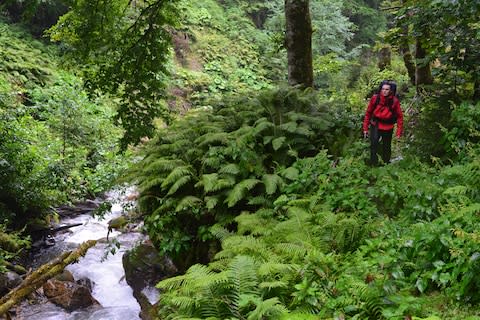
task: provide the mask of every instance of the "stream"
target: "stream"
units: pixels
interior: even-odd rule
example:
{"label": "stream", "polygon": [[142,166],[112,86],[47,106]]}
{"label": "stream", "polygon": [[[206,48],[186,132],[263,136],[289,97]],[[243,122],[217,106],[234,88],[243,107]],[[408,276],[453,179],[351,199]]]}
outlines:
{"label": "stream", "polygon": [[[66,269],[72,273],[75,279],[86,278],[90,279],[93,285],[92,290],[92,295],[101,305],[75,311],[69,312],[47,301],[45,303],[23,306],[19,314],[13,319],[20,320],[133,320],[139,319],[140,306],[133,296],[133,291],[125,280],[125,274],[122,263],[122,255],[138,242],[144,240],[145,236],[137,232],[121,233],[113,230],[109,236],[110,241],[115,238],[120,244],[119,248],[113,245],[109,245],[106,239],[108,221],[122,214],[122,203],[113,199],[112,209],[101,219],[85,213],[74,217],[62,219],[61,225],[79,223],[83,225],[71,228],[66,232],[55,236],[56,245],[43,249],[34,258],[34,267],[36,268],[66,250],[72,250],[86,240],[99,240],[95,247],[90,248],[85,256],[77,263],[69,265]],[[154,301],[158,298],[156,292],[151,290],[149,300]],[[119,193],[111,193],[108,199],[119,198]],[[115,247],[114,255],[109,251]]]}

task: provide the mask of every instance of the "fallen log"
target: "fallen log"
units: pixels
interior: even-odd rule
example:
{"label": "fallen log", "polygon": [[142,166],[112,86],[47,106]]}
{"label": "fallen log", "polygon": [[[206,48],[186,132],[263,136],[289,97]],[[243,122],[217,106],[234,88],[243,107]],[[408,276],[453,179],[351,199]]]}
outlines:
{"label": "fallen log", "polygon": [[80,245],[76,250],[65,252],[58,257],[43,265],[25,277],[21,284],[12,290],[0,299],[0,316],[4,315],[9,310],[18,303],[20,302],[31,293],[41,287],[45,282],[63,271],[66,266],[72,263],[77,262],[79,258],[85,255],[88,249],[92,247],[96,244],[97,240],[88,240]]}

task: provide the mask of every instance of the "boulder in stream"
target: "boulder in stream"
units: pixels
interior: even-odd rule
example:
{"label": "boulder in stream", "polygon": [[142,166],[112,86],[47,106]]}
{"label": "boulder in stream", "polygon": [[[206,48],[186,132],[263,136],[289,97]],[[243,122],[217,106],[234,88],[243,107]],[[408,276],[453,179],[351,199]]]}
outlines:
{"label": "boulder in stream", "polygon": [[98,301],[92,296],[91,291],[88,287],[75,282],[67,281],[62,281],[55,279],[50,279],[43,286],[43,290],[46,297],[48,297],[50,301],[60,306],[69,311],[73,311],[82,308],[88,307],[92,305],[99,305]]}
{"label": "boulder in stream", "polygon": [[12,289],[19,285],[22,281],[22,280],[21,276],[16,273],[12,271],[6,271],[8,272],[0,273],[0,296],[2,296]]}
{"label": "boulder in stream", "polygon": [[133,294],[141,307],[141,311],[140,315],[142,319],[154,319],[155,310],[153,308],[152,302],[148,299],[144,293],[144,289],[149,288],[154,288],[159,281],[177,274],[178,270],[169,258],[165,256],[161,256],[151,243],[146,242],[139,245],[133,249],[126,252],[122,257],[122,261],[125,272],[125,278],[127,282],[133,290]]}

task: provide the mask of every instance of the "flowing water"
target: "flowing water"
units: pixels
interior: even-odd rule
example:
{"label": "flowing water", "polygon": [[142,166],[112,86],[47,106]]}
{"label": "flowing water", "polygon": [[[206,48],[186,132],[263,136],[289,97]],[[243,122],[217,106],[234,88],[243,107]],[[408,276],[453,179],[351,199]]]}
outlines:
{"label": "flowing water", "polygon": [[[71,313],[49,302],[24,308],[15,319],[36,320],[134,320],[139,319],[140,307],[133,295],[133,291],[123,278],[125,274],[122,264],[122,257],[125,251],[133,247],[137,242],[142,240],[143,236],[139,233],[132,232],[122,234],[115,231],[110,233],[109,239],[115,238],[120,244],[119,248],[108,244],[104,239],[107,235],[107,224],[109,220],[120,215],[122,211],[122,205],[116,202],[111,210],[102,220],[87,214],[80,215],[72,218],[62,219],[61,224],[68,224],[81,223],[81,226],[70,228],[69,232],[56,236],[57,245],[44,250],[35,259],[35,264],[40,265],[46,262],[64,250],[73,249],[86,240],[94,240],[103,239],[98,241],[96,246],[89,249],[86,255],[77,263],[69,265],[66,269],[73,273],[75,280],[86,277],[93,282],[92,296],[100,303],[101,307],[97,306],[75,311]],[[116,249],[114,254],[109,253],[105,259],[106,254],[112,247]],[[153,295],[150,300],[154,300]]]}

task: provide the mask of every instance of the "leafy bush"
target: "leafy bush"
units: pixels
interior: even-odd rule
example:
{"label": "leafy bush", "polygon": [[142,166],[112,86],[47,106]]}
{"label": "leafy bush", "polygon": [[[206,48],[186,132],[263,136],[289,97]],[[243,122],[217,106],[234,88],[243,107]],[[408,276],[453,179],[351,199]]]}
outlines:
{"label": "leafy bush", "polygon": [[[342,124],[333,121],[331,110],[317,102],[315,92],[281,89],[276,91],[267,92],[255,98],[231,101],[210,110],[195,110],[161,131],[153,142],[146,148],[144,158],[132,169],[132,179],[138,184],[141,194],[139,202],[143,210],[147,213],[146,224],[150,237],[159,248],[171,254],[185,253],[196,247],[208,247],[203,241],[210,239],[208,227],[216,223],[232,227],[233,218],[244,211],[254,211],[262,207],[271,207],[283,183],[298,179],[298,170],[292,166],[296,159],[314,155],[321,149],[340,138],[332,134],[330,128],[336,125],[339,131]],[[203,259],[208,256],[204,252]]]}

